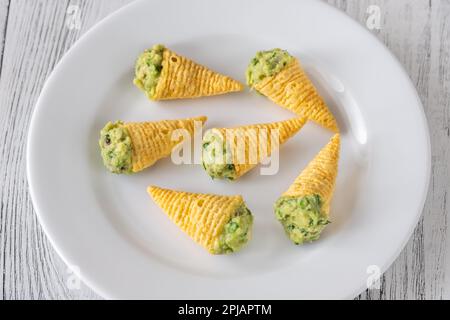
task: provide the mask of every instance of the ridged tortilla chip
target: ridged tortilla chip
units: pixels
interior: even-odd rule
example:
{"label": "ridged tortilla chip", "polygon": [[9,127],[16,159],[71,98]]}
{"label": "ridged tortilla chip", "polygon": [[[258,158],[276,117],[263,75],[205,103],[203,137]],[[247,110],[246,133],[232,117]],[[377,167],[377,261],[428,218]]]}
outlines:
{"label": "ridged tortilla chip", "polygon": [[214,253],[214,245],[216,241],[222,233],[226,224],[230,221],[237,209],[237,208],[245,202],[241,196],[224,196],[208,194],[200,194],[163,189],[155,186],[151,186],[147,190],[149,194],[157,204],[178,227],[191,237],[194,241],[202,246],[211,253]]}
{"label": "ridged tortilla chip", "polygon": [[293,59],[286,67],[276,75],[262,79],[261,81],[254,85],[255,89],[278,105],[287,109],[301,116],[305,117],[334,132],[339,132],[338,126],[336,121],[322,97],[321,97],[312,83],[305,73],[297,59]]}
{"label": "ridged tortilla chip", "polygon": [[287,197],[299,197],[315,195],[320,195],[324,205],[324,212],[329,213],[329,206],[334,192],[336,177],[337,177],[340,148],[340,135],[336,134],[330,141],[308,165],[289,188],[283,195]]}
{"label": "ridged tortilla chip", "polygon": [[[231,151],[233,164],[236,172],[236,179],[242,176],[258,165],[266,157],[270,156],[273,150],[278,146],[280,146],[297,133],[303,127],[307,120],[301,117],[299,117],[284,121],[271,123],[243,126],[232,128],[217,128],[212,130],[225,139]],[[274,130],[278,130],[278,134],[279,140],[277,144],[273,145],[271,135]],[[266,150],[262,150],[263,142],[266,142]],[[267,140],[261,141],[261,136],[265,136]],[[242,148],[240,152],[237,149]],[[242,157],[245,152],[245,158]],[[251,152],[257,153],[252,155]]]}
{"label": "ridged tortilla chip", "polygon": [[222,75],[207,68],[187,58],[177,54],[166,48],[163,54],[162,70],[153,99],[156,100],[177,99],[186,98],[193,98],[223,94],[243,90],[243,85],[237,81],[227,76]]}

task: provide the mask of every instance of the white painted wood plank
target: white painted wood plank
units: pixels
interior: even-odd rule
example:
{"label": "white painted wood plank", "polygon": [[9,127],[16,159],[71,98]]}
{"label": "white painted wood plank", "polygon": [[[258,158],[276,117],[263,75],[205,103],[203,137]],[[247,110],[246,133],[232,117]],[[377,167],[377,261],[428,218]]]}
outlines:
{"label": "white painted wood plank", "polygon": [[[5,43],[4,44],[9,8],[9,0],[1,0],[0,3],[0,79],[1,75],[3,56]],[[4,220],[3,216],[5,212],[2,208],[3,204],[4,203],[0,202],[0,243],[3,243],[4,234],[5,227],[3,222]],[[4,296],[3,295],[5,280],[5,274],[2,272],[0,272],[0,297]],[[0,271],[2,270],[1,267],[3,265],[5,253],[2,248],[0,244]],[[0,186],[2,185],[1,178],[0,180]]]}
{"label": "white painted wood plank", "polygon": [[27,191],[24,159],[26,132],[33,106],[46,77],[54,66],[60,53],[59,44],[64,43],[62,30],[51,33],[51,29],[61,28],[67,3],[63,1],[53,1],[51,11],[37,1],[11,1],[3,59],[3,66],[0,81],[0,103],[2,107],[0,115],[1,158],[0,167],[0,174],[2,178],[1,191],[2,238],[1,245],[2,258],[1,271],[4,275],[1,295],[6,299],[24,299],[61,298],[69,296],[57,273],[61,266],[51,249],[36,220]]}

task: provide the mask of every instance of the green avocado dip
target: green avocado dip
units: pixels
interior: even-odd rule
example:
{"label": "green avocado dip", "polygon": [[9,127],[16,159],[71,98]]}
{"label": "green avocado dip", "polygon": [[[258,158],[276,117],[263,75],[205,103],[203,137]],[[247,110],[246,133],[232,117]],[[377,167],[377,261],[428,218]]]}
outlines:
{"label": "green avocado dip", "polygon": [[227,254],[239,251],[251,238],[251,234],[253,222],[253,217],[250,211],[243,202],[238,208],[229,222],[224,226],[224,230],[220,236],[216,241],[214,245],[214,254]]}
{"label": "green avocado dip", "polygon": [[293,58],[287,51],[280,49],[276,48],[271,50],[265,51],[261,51],[257,52],[255,57],[251,61],[247,69],[246,74],[247,84],[252,87],[259,82],[265,78],[275,75],[279,72],[284,69]]}
{"label": "green avocado dip", "polygon": [[323,204],[320,195],[312,195],[298,198],[294,197],[282,197],[275,203],[275,214],[277,218],[282,224],[286,233],[291,240],[293,242],[298,245],[306,242],[310,242],[319,239],[321,233],[325,227],[329,223],[327,215],[323,212],[322,207]]}
{"label": "green avocado dip", "polygon": [[131,139],[127,131],[122,122],[119,121],[115,123],[109,122],[101,131],[101,136],[99,143],[104,164],[111,172],[119,174],[125,173],[126,174],[132,173],[132,144]]}
{"label": "green avocado dip", "polygon": [[203,166],[206,171],[212,178],[234,180],[236,177],[236,172],[234,164],[232,164],[232,156],[230,151],[225,142],[223,137],[218,133],[212,131],[208,131],[205,135],[202,146],[202,160]]}
{"label": "green avocado dip", "polygon": [[159,44],[152,47],[152,49],[147,50],[138,57],[135,68],[135,75],[134,84],[139,88],[145,92],[149,99],[153,99],[159,79],[161,74],[162,68],[163,54],[165,47]]}

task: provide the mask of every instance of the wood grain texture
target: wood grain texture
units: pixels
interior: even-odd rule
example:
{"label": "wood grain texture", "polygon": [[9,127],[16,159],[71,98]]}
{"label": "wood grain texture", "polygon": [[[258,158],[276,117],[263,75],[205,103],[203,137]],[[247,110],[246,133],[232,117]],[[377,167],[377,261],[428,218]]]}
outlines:
{"label": "wood grain texture", "polygon": [[[46,238],[37,220],[28,194],[25,167],[25,151],[26,135],[32,111],[44,83],[58,61],[80,36],[103,17],[133,0],[0,0],[0,299],[96,299],[101,298],[85,286],[71,291],[67,285],[71,275]],[[448,205],[450,148],[450,0],[325,0],[330,4],[343,11],[365,26],[368,17],[367,8],[371,5],[377,5],[381,10],[381,29],[371,31],[391,50],[408,72],[420,95],[429,123],[432,142],[432,180],[423,216],[412,237],[399,257],[382,278],[380,290],[366,290],[358,299],[450,299],[450,238],[448,224],[449,209]],[[79,7],[81,20],[80,29],[69,29],[66,24],[67,10],[72,4]]]}

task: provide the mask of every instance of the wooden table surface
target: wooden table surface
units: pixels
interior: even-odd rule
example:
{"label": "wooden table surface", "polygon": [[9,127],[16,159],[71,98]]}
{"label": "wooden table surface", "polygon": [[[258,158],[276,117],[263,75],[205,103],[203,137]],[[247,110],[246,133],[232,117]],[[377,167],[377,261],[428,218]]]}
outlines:
{"label": "wooden table surface", "polygon": [[[51,246],[37,220],[28,191],[25,162],[26,137],[32,111],[45,81],[64,54],[87,30],[104,17],[133,0],[0,0],[0,299],[101,299],[87,286],[76,287],[69,285],[72,275]],[[369,29],[390,49],[403,65],[418,90],[428,119],[432,144],[432,175],[428,196],[422,217],[411,239],[396,261],[382,277],[380,290],[368,290],[360,295],[359,299],[450,299],[450,240],[449,215],[450,155],[450,0],[327,0],[332,4]],[[377,26],[377,12],[381,18]]]}

